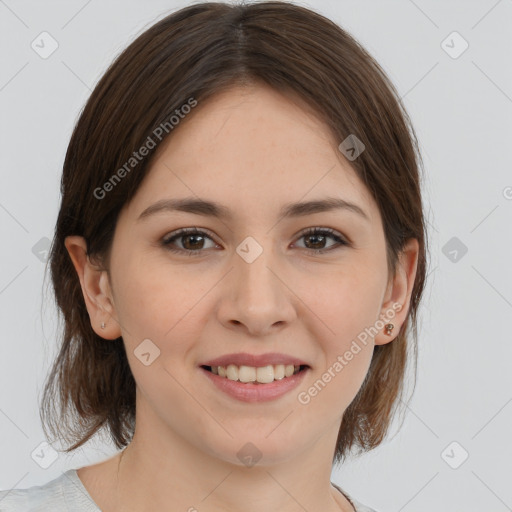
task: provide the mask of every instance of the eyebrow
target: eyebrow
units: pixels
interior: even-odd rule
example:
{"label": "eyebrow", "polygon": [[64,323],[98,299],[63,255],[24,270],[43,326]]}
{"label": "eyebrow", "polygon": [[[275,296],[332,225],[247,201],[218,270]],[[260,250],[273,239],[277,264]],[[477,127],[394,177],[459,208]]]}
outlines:
{"label": "eyebrow", "polygon": [[[165,199],[158,201],[144,210],[139,216],[137,221],[140,221],[156,214],[164,212],[172,212],[177,211],[229,220],[234,216],[229,208],[216,202],[190,197],[177,199]],[[369,217],[361,207],[356,204],[347,201],[340,198],[329,197],[322,199],[314,200],[306,202],[288,203],[283,206],[280,211],[280,217],[289,218],[308,216],[307,215],[341,209],[351,211],[370,221]]]}

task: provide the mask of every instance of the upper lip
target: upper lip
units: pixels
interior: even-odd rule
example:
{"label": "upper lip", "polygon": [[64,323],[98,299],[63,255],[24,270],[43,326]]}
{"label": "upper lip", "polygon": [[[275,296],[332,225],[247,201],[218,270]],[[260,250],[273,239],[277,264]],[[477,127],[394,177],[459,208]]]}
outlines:
{"label": "upper lip", "polygon": [[287,365],[292,365],[296,366],[300,365],[309,366],[305,362],[298,358],[286,354],[278,353],[269,353],[257,355],[246,353],[230,353],[205,362],[199,366],[225,366],[232,364],[239,366],[261,367],[271,365],[276,365],[280,364]]}

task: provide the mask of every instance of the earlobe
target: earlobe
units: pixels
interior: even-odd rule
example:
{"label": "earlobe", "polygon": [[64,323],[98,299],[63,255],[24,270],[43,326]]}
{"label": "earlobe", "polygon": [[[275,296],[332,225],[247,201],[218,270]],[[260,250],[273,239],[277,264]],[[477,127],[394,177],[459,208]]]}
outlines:
{"label": "earlobe", "polygon": [[65,245],[78,276],[93,330],[100,336],[106,339],[115,339],[121,336],[121,332],[118,323],[115,319],[116,315],[107,271],[92,263],[87,252],[87,244],[84,238],[80,236],[68,236],[65,240]]}
{"label": "earlobe", "polygon": [[419,249],[419,245],[417,239],[409,239],[400,254],[394,278],[390,281],[383,306],[381,311],[380,318],[384,324],[381,330],[375,337],[375,345],[381,345],[386,344],[394,340],[399,333],[401,327],[405,321],[409,310],[410,300],[415,280],[417,269]]}

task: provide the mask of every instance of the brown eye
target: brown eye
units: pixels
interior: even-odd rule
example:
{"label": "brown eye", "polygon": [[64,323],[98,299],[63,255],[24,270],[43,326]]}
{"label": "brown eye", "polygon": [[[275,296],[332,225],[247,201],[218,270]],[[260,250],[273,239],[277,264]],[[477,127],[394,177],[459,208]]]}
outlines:
{"label": "brown eye", "polygon": [[[170,251],[183,254],[184,253],[191,256],[200,255],[204,249],[209,249],[205,245],[205,240],[210,240],[216,245],[212,237],[205,232],[194,228],[183,228],[164,238],[161,243],[164,247]],[[300,238],[307,240],[304,249],[317,254],[325,253],[350,244],[336,232],[329,228],[312,228],[301,234]],[[325,244],[329,238],[337,243],[326,248]],[[176,240],[181,240],[180,247],[176,247]]]}
{"label": "brown eye", "polygon": [[[348,242],[333,230],[329,228],[312,228],[302,234],[300,237],[308,241],[305,248],[311,250],[315,253],[325,253],[340,247],[338,246],[349,246]],[[333,246],[326,248],[325,245],[327,239],[330,238],[336,242]]]}
{"label": "brown eye", "polygon": [[[172,252],[183,253],[187,253],[190,255],[196,255],[200,254],[204,248],[205,238],[213,241],[211,237],[204,232],[194,229],[181,229],[170,237],[167,237],[162,240],[162,245]],[[181,244],[183,248],[178,248],[172,247],[175,243],[175,241],[181,239]]]}

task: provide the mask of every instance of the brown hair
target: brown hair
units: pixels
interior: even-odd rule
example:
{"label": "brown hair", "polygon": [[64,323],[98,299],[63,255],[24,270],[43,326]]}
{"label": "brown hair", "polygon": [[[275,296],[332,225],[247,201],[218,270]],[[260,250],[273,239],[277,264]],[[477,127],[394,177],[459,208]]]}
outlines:
{"label": "brown hair", "polygon": [[108,181],[150,137],[156,128],[164,123],[193,96],[200,104],[215,94],[238,84],[261,81],[284,94],[298,94],[323,120],[340,143],[353,133],[365,146],[365,150],[350,164],[379,206],[384,228],[389,272],[393,276],[398,255],[410,237],[419,241],[417,272],[406,322],[393,342],[375,346],[370,368],[358,393],[343,415],[333,460],[340,463],[353,447],[365,452],[380,444],[387,432],[403,392],[408,356],[413,351],[415,384],[417,349],[417,312],[426,279],[426,237],[419,177],[421,157],[414,129],[395,89],[380,66],[354,38],[332,21],[308,9],[286,2],[275,1],[236,5],[217,2],[195,4],[166,16],[134,40],[112,63],[91,94],[75,126],[65,157],[61,185],[62,199],[49,258],[54,294],[64,320],[62,343],[44,387],[40,413],[44,430],[73,443],[65,452],[75,450],[97,433],[107,431],[118,449],[127,445],[133,436],[135,419],[135,384],[121,338],[109,341],[98,336],[92,329],[76,271],[63,242],[68,235],[82,235],[87,242],[88,254],[107,264],[118,214],[134,195],[149,169],[154,150],[109,191],[108,200],[97,200],[93,191]]}

